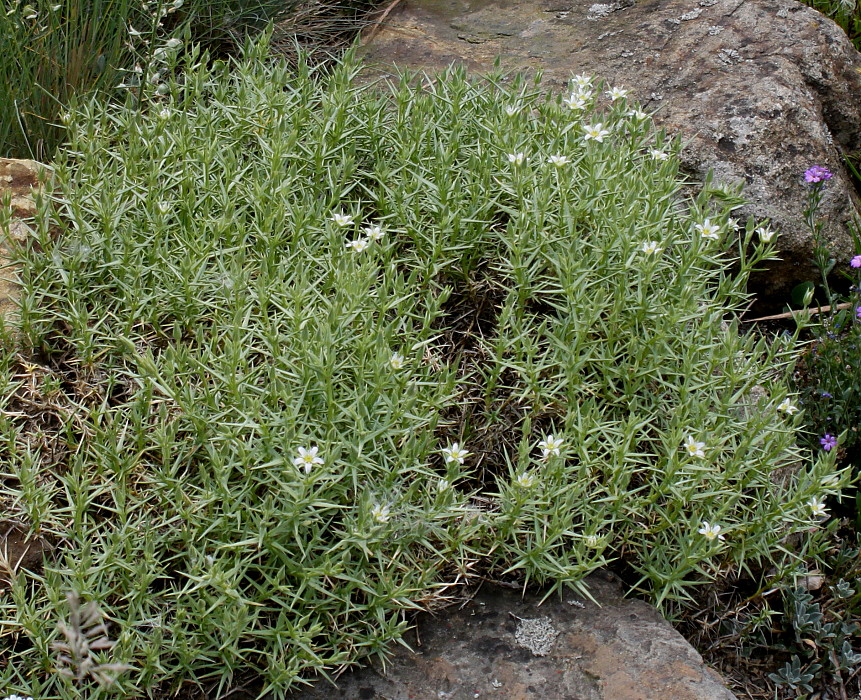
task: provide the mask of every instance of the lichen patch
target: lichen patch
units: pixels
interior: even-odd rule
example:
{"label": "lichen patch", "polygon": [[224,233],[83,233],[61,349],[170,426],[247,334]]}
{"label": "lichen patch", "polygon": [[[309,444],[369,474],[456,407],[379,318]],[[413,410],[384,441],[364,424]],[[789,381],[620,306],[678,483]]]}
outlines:
{"label": "lichen patch", "polygon": [[527,648],[536,656],[546,656],[550,651],[559,633],[552,625],[549,616],[539,618],[518,618],[518,624],[515,634],[515,640],[519,646]]}

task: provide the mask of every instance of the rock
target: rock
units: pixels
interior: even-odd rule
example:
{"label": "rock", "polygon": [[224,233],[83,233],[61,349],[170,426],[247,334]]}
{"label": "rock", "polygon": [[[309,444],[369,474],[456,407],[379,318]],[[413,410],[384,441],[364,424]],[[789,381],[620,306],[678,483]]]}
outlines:
{"label": "rock", "polygon": [[811,234],[802,221],[807,202],[801,173],[816,163],[835,171],[823,200],[824,235],[842,262],[853,254],[847,227],[850,200],[859,201],[840,155],[861,150],[861,57],[835,22],[793,0],[656,0],[595,3],[591,0],[403,0],[363,49],[366,60],[387,72],[397,67],[433,71],[457,62],[472,71],[490,71],[498,55],[503,68],[544,72],[543,86],[562,92],[573,74],[595,74],[612,85],[629,88],[633,97],[655,116],[656,124],[684,141],[683,170],[699,180],[712,168],[718,182],[742,183],[749,205],[738,214],[768,220],[781,234],[778,244],[783,260],[772,264],[768,272],[753,276],[752,286],[766,307],[783,306],[794,284],[818,277],[811,264]]}
{"label": "rock", "polygon": [[43,186],[46,179],[50,174],[50,168],[35,161],[0,158],[0,206],[9,196],[12,218],[11,224],[4,230],[0,227],[0,321],[12,318],[18,309],[19,284],[17,278],[17,269],[12,261],[13,257],[10,245],[11,241],[20,243],[28,239],[29,231],[26,221],[35,215],[36,207],[34,196],[35,191]]}
{"label": "rock", "polygon": [[511,700],[731,700],[736,697],[726,689],[718,676],[705,666],[700,656],[652,607],[642,601],[622,598],[620,586],[603,572],[587,578],[590,591],[601,606],[570,593],[551,597],[539,606],[540,596],[486,585],[463,608],[451,607],[433,616],[423,615],[418,623],[419,634],[410,634],[406,640],[417,652],[399,648],[383,669],[377,665],[341,675],[335,688],[325,682],[291,696],[292,700],[376,699],[397,700],[462,700],[478,698]]}

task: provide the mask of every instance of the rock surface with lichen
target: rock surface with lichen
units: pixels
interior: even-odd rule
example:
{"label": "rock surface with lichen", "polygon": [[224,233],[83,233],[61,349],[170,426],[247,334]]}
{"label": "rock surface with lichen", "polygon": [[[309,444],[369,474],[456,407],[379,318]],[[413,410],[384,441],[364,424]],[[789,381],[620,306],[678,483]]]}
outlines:
{"label": "rock surface with lichen", "polygon": [[342,675],[334,688],[323,680],[315,688],[294,693],[291,700],[475,700],[731,700],[735,697],[695,651],[652,607],[642,601],[622,598],[620,585],[607,573],[596,573],[586,579],[595,602],[570,593],[550,597],[540,605],[541,596],[488,585],[465,605],[448,608],[434,616],[424,615],[417,624],[418,633],[407,634],[406,641],[414,650],[398,649],[383,669],[379,664]]}
{"label": "rock surface with lichen", "polygon": [[737,214],[768,220],[781,235],[777,243],[783,260],[772,263],[768,272],[754,275],[750,284],[764,302],[777,307],[788,301],[790,289],[799,281],[818,278],[810,263],[812,242],[802,216],[807,203],[802,173],[816,163],[836,172],[823,199],[824,234],[839,259],[847,262],[853,251],[849,234],[850,200],[859,201],[841,155],[861,151],[861,57],[835,22],[793,0],[652,0],[597,3],[587,0],[402,0],[364,46],[364,57],[379,71],[390,73],[394,67],[432,71],[457,63],[474,72],[490,71],[499,56],[503,68],[543,72],[545,88],[564,91],[573,74],[588,73],[631,90],[631,96],[653,113],[657,125],[680,137],[685,145],[681,160],[685,173],[700,180],[712,169],[717,182],[743,184],[749,204]]}

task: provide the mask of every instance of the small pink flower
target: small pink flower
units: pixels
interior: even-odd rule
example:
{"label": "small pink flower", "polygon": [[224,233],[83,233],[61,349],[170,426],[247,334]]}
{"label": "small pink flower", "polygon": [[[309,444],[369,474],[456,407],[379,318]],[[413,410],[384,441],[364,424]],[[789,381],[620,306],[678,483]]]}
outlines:
{"label": "small pink flower", "polygon": [[827,181],[833,177],[833,173],[825,167],[819,166],[814,166],[805,171],[804,176],[806,182],[810,184],[818,184]]}
{"label": "small pink flower", "polygon": [[861,255],[857,255],[852,258],[850,262],[850,266],[853,268],[861,268]]}

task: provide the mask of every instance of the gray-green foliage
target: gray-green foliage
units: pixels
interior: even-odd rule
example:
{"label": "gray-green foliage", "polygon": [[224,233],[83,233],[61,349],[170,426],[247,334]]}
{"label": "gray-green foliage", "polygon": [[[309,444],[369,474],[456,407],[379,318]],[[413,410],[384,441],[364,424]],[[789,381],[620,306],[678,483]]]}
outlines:
{"label": "gray-green foliage", "polygon": [[[472,83],[459,73],[402,83],[392,97],[354,85],[354,63],[323,77],[265,60],[260,47],[238,64],[193,65],[148,114],[91,102],[71,117],[69,149],[58,164],[53,201],[45,202],[26,261],[20,358],[6,351],[2,363],[3,499],[10,512],[57,545],[42,574],[20,571],[1,608],[0,638],[19,640],[1,652],[0,680],[12,690],[77,697],[65,679],[48,672],[67,591],[96,602],[111,621],[112,660],[133,666],[117,683],[124,694],[191,677],[225,688],[245,674],[259,674],[264,689],[280,693],[302,680],[382,649],[405,628],[404,612],[436,598],[446,585],[477,565],[524,571],[531,580],[577,585],[590,570],[622,557],[658,600],[684,600],[688,586],[784,556],[788,536],[812,525],[807,500],[838,491],[845,479],[826,456],[779,480],[772,473],[798,461],[793,420],[776,409],[788,394],[783,377],[792,346],[741,337],[733,323],[749,270],[770,254],[747,225],[737,246],[727,216],[737,197],[711,185],[696,202],[684,199],[671,144],[625,103],[590,91],[580,112],[519,79],[506,88],[498,77]],[[55,423],[27,420],[36,396]],[[323,463],[296,466],[293,459],[313,445]],[[442,452],[455,442],[471,452],[462,465]],[[383,236],[357,251],[350,245],[379,225]],[[721,525],[725,540],[704,538],[705,523]],[[609,133],[600,141],[583,139],[598,121]],[[479,319],[469,333],[455,333],[464,314]],[[558,454],[539,449],[551,436],[562,441]],[[37,426],[49,426],[61,439],[49,441]]]}
{"label": "gray-green foliage", "polygon": [[[129,96],[145,101],[158,89],[166,69],[165,63],[185,39],[224,49],[251,32],[261,31],[270,20],[292,17],[299,30],[309,20],[301,3],[294,0],[7,0],[0,13],[0,157],[32,157],[48,162],[65,134],[60,120],[72,101],[93,93],[122,101]],[[345,8],[320,5],[313,20],[327,28]]]}

